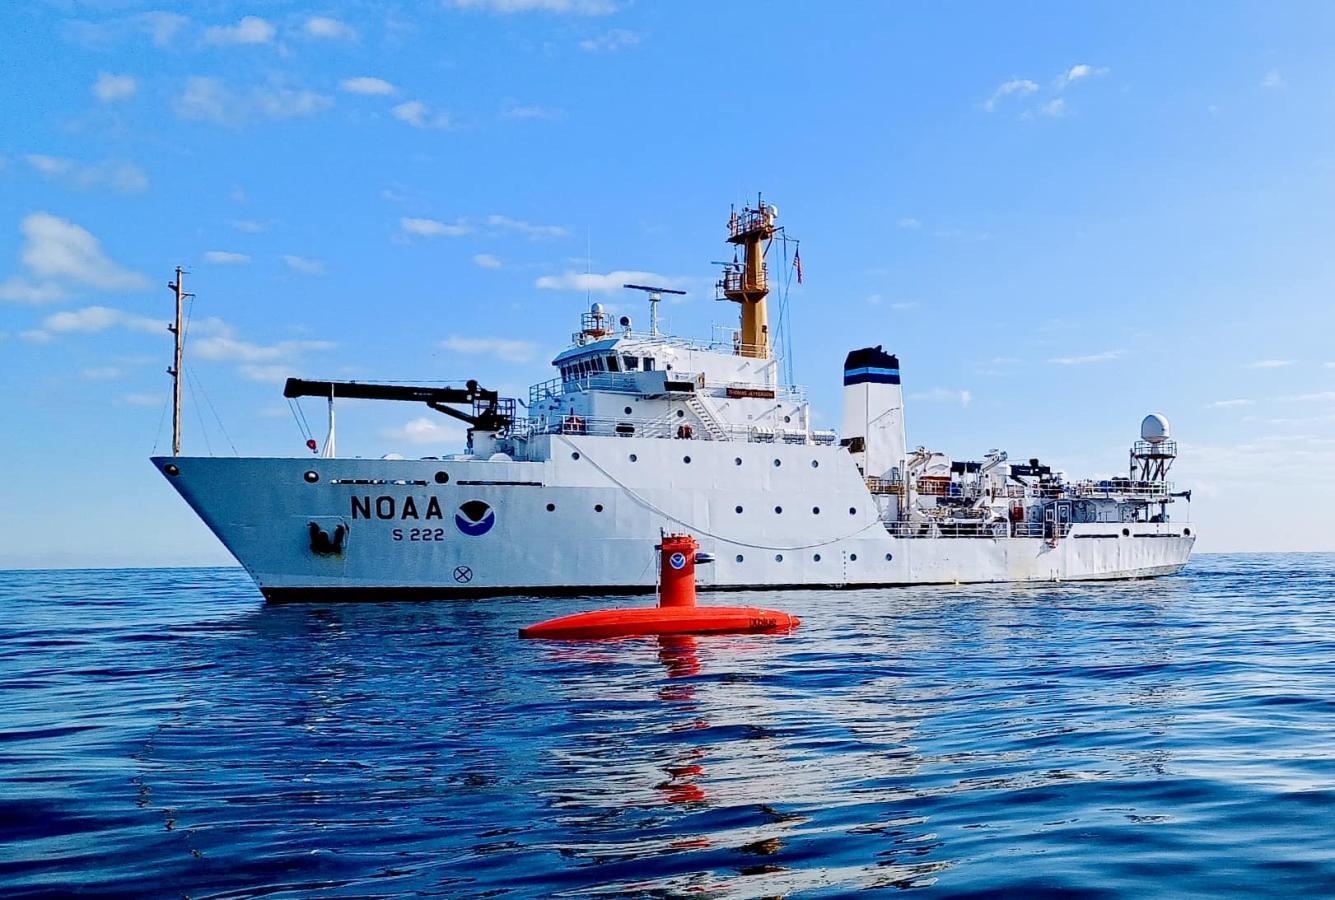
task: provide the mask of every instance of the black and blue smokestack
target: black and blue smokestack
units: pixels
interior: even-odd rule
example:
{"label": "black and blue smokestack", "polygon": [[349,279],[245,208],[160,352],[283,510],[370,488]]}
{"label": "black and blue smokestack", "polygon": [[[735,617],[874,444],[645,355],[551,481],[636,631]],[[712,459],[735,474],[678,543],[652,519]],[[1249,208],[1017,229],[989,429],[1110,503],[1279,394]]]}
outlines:
{"label": "black and blue smokestack", "polygon": [[866,383],[900,384],[900,366],[896,356],[883,351],[879,345],[873,348],[864,348],[851,351],[847,356],[844,367],[844,385],[848,386]]}

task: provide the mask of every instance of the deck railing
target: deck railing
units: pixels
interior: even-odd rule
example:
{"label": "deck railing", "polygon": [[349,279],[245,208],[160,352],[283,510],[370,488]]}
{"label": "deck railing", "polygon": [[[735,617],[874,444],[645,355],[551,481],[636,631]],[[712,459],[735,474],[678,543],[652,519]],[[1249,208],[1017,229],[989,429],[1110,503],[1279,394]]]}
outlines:
{"label": "deck railing", "polygon": [[543,434],[555,434],[682,439],[702,441],[728,441],[758,443],[833,445],[837,440],[836,432],[829,431],[803,431],[768,428],[761,426],[737,426],[720,423],[716,434],[711,434],[707,429],[674,417],[651,419],[589,417],[566,414],[554,416],[540,416],[517,420],[509,431],[513,437],[528,438]]}

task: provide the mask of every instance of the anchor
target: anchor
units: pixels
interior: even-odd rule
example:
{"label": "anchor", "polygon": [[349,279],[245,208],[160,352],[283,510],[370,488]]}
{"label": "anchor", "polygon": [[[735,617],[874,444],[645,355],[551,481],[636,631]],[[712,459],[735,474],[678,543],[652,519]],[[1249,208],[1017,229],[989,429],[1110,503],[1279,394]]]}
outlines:
{"label": "anchor", "polygon": [[311,521],[308,526],[310,537],[310,548],[316,555],[342,555],[344,543],[348,530],[346,525],[340,524],[335,527],[332,537],[315,522]]}

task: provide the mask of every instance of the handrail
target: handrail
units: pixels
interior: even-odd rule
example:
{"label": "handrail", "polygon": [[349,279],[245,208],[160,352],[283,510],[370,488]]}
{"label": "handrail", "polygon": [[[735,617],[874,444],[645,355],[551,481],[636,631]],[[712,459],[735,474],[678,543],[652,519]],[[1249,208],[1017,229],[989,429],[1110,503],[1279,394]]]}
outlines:
{"label": "handrail", "polygon": [[[635,373],[597,373],[567,380],[559,376],[530,386],[529,406],[546,399],[596,390],[615,393],[640,394],[647,393]],[[696,393],[712,397],[726,397],[728,389],[749,389],[774,391],[774,399],[789,402],[805,402],[807,394],[805,386],[799,385],[776,386],[762,385],[751,382],[727,381],[705,381],[703,387],[697,387]],[[675,372],[669,372],[670,380],[688,380],[695,383],[699,373]]]}

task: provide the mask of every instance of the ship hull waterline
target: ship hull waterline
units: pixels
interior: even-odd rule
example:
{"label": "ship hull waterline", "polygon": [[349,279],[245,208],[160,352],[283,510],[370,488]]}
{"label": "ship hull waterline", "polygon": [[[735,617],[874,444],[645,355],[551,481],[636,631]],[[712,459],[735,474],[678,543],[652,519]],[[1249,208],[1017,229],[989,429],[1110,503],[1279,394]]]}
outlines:
{"label": "ship hull waterline", "polygon": [[891,535],[881,522],[872,495],[846,452],[837,447],[550,435],[541,462],[464,458],[407,460],[264,458],[158,457],[152,461],[252,577],[267,600],[275,602],[541,595],[562,596],[651,593],[656,583],[654,546],[662,530],[691,532],[716,562],[700,571],[700,590],[856,589],[918,585],[1139,579],[1175,574],[1187,563],[1196,535],[1189,522],[1078,523],[1056,542],[1036,537],[901,538]]}

